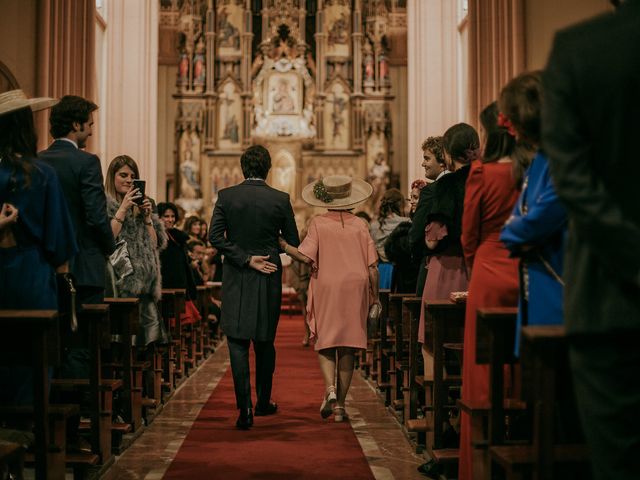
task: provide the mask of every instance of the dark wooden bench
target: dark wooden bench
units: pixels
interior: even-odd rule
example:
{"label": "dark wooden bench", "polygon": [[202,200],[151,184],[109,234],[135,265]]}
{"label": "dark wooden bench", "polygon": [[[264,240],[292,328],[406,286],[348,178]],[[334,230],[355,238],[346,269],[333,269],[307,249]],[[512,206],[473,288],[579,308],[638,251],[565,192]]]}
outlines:
{"label": "dark wooden bench", "polygon": [[34,448],[35,456],[35,476],[37,480],[53,478],[48,475],[52,460],[48,450],[50,436],[49,417],[49,367],[58,365],[60,361],[59,319],[58,312],[51,310],[0,310],[0,330],[4,333],[0,338],[0,365],[10,366],[19,365],[33,367],[33,384],[34,402],[32,415],[34,424],[35,440]]}
{"label": "dark wooden bench", "polygon": [[21,445],[0,440],[0,478],[9,478],[22,479],[24,474],[25,448]]}
{"label": "dark wooden bench", "polygon": [[[589,469],[589,452],[583,442],[560,443],[556,437],[556,406],[560,400],[566,400],[566,392],[560,394],[556,385],[572,385],[568,364],[565,331],[563,326],[523,326],[522,333],[521,361],[523,376],[523,398],[532,409],[531,444],[492,446],[489,450],[491,461],[502,468],[506,474],[508,480],[529,477],[546,480],[556,478],[576,479],[588,477]],[[567,411],[575,411],[575,402]]]}

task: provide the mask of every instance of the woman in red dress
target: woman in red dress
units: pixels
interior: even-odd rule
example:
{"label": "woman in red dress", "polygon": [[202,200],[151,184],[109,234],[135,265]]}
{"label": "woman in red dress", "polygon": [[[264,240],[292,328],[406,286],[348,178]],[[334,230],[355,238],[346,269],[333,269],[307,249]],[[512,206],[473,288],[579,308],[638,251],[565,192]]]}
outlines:
{"label": "woman in red dress", "polygon": [[[462,245],[470,279],[466,309],[464,340],[462,400],[467,401],[488,401],[489,378],[487,365],[476,365],[476,313],[478,308],[508,306],[518,306],[518,268],[516,259],[509,258],[509,253],[499,238],[501,229],[511,213],[518,196],[513,177],[511,155],[515,145],[515,139],[505,127],[498,126],[498,110],[495,102],[482,111],[480,119],[483,130],[484,149],[483,160],[473,162],[466,185],[465,194],[462,233]],[[474,475],[474,467],[479,467],[473,460],[473,447],[471,443],[470,417],[462,411],[459,466],[459,480],[470,480],[481,477]]]}

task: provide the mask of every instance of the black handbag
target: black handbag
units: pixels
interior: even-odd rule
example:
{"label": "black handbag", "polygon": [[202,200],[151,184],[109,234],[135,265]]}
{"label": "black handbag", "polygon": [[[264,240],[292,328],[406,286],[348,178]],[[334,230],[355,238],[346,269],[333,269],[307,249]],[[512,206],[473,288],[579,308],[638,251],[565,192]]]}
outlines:
{"label": "black handbag", "polygon": [[76,297],[77,291],[75,287],[75,280],[71,273],[59,273],[56,275],[57,285],[58,307],[59,313],[66,316],[69,315],[70,325],[71,332],[76,332],[78,327],[76,304]]}

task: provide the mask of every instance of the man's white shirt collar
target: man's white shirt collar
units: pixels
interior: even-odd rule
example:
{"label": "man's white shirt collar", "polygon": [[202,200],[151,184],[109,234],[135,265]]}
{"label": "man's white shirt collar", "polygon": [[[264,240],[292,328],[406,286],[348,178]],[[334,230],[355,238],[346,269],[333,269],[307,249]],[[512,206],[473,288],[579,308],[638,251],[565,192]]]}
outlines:
{"label": "man's white shirt collar", "polygon": [[445,175],[451,172],[447,170],[445,170],[443,171],[436,177],[435,181],[439,180],[441,178]]}
{"label": "man's white shirt collar", "polygon": [[65,141],[70,143],[74,145],[77,150],[79,148],[77,143],[74,141],[70,139],[65,137],[60,137],[62,138],[55,139],[58,140]]}

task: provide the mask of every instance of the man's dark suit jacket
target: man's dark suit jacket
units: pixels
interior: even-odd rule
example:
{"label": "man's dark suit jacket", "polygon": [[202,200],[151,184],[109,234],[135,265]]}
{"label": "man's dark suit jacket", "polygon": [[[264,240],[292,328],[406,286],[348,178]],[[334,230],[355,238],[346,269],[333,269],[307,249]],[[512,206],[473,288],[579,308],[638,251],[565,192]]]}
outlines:
{"label": "man's dark suit jacket", "polygon": [[[281,299],[282,269],[279,253],[278,235],[282,235],[289,245],[299,246],[299,239],[289,195],[272,188],[261,180],[247,180],[240,184],[220,191],[210,224],[210,241],[224,256],[222,300],[222,328],[226,335],[233,338],[266,341],[274,341],[280,311]],[[247,266],[250,255],[269,255],[271,262],[279,266],[278,271],[268,276]]]}
{"label": "man's dark suit jacket", "polygon": [[105,284],[105,276],[106,256],[115,251],[115,243],[110,224],[106,211],[106,199],[100,162],[97,156],[78,149],[68,141],[56,140],[48,149],[39,153],[39,158],[49,163],[55,169],[63,189],[67,201],[80,252],[70,262],[71,271],[75,278],[78,286],[83,286],[103,288]]}
{"label": "man's dark suit jacket", "polygon": [[640,0],[627,0],[615,13],[604,15],[557,33],[548,65],[544,74],[543,147],[549,157],[550,168],[558,195],[567,207],[570,223],[565,269],[566,296],[565,300],[566,324],[568,333],[596,333],[640,328],[640,215],[638,188],[640,176],[639,140],[640,128]]}

